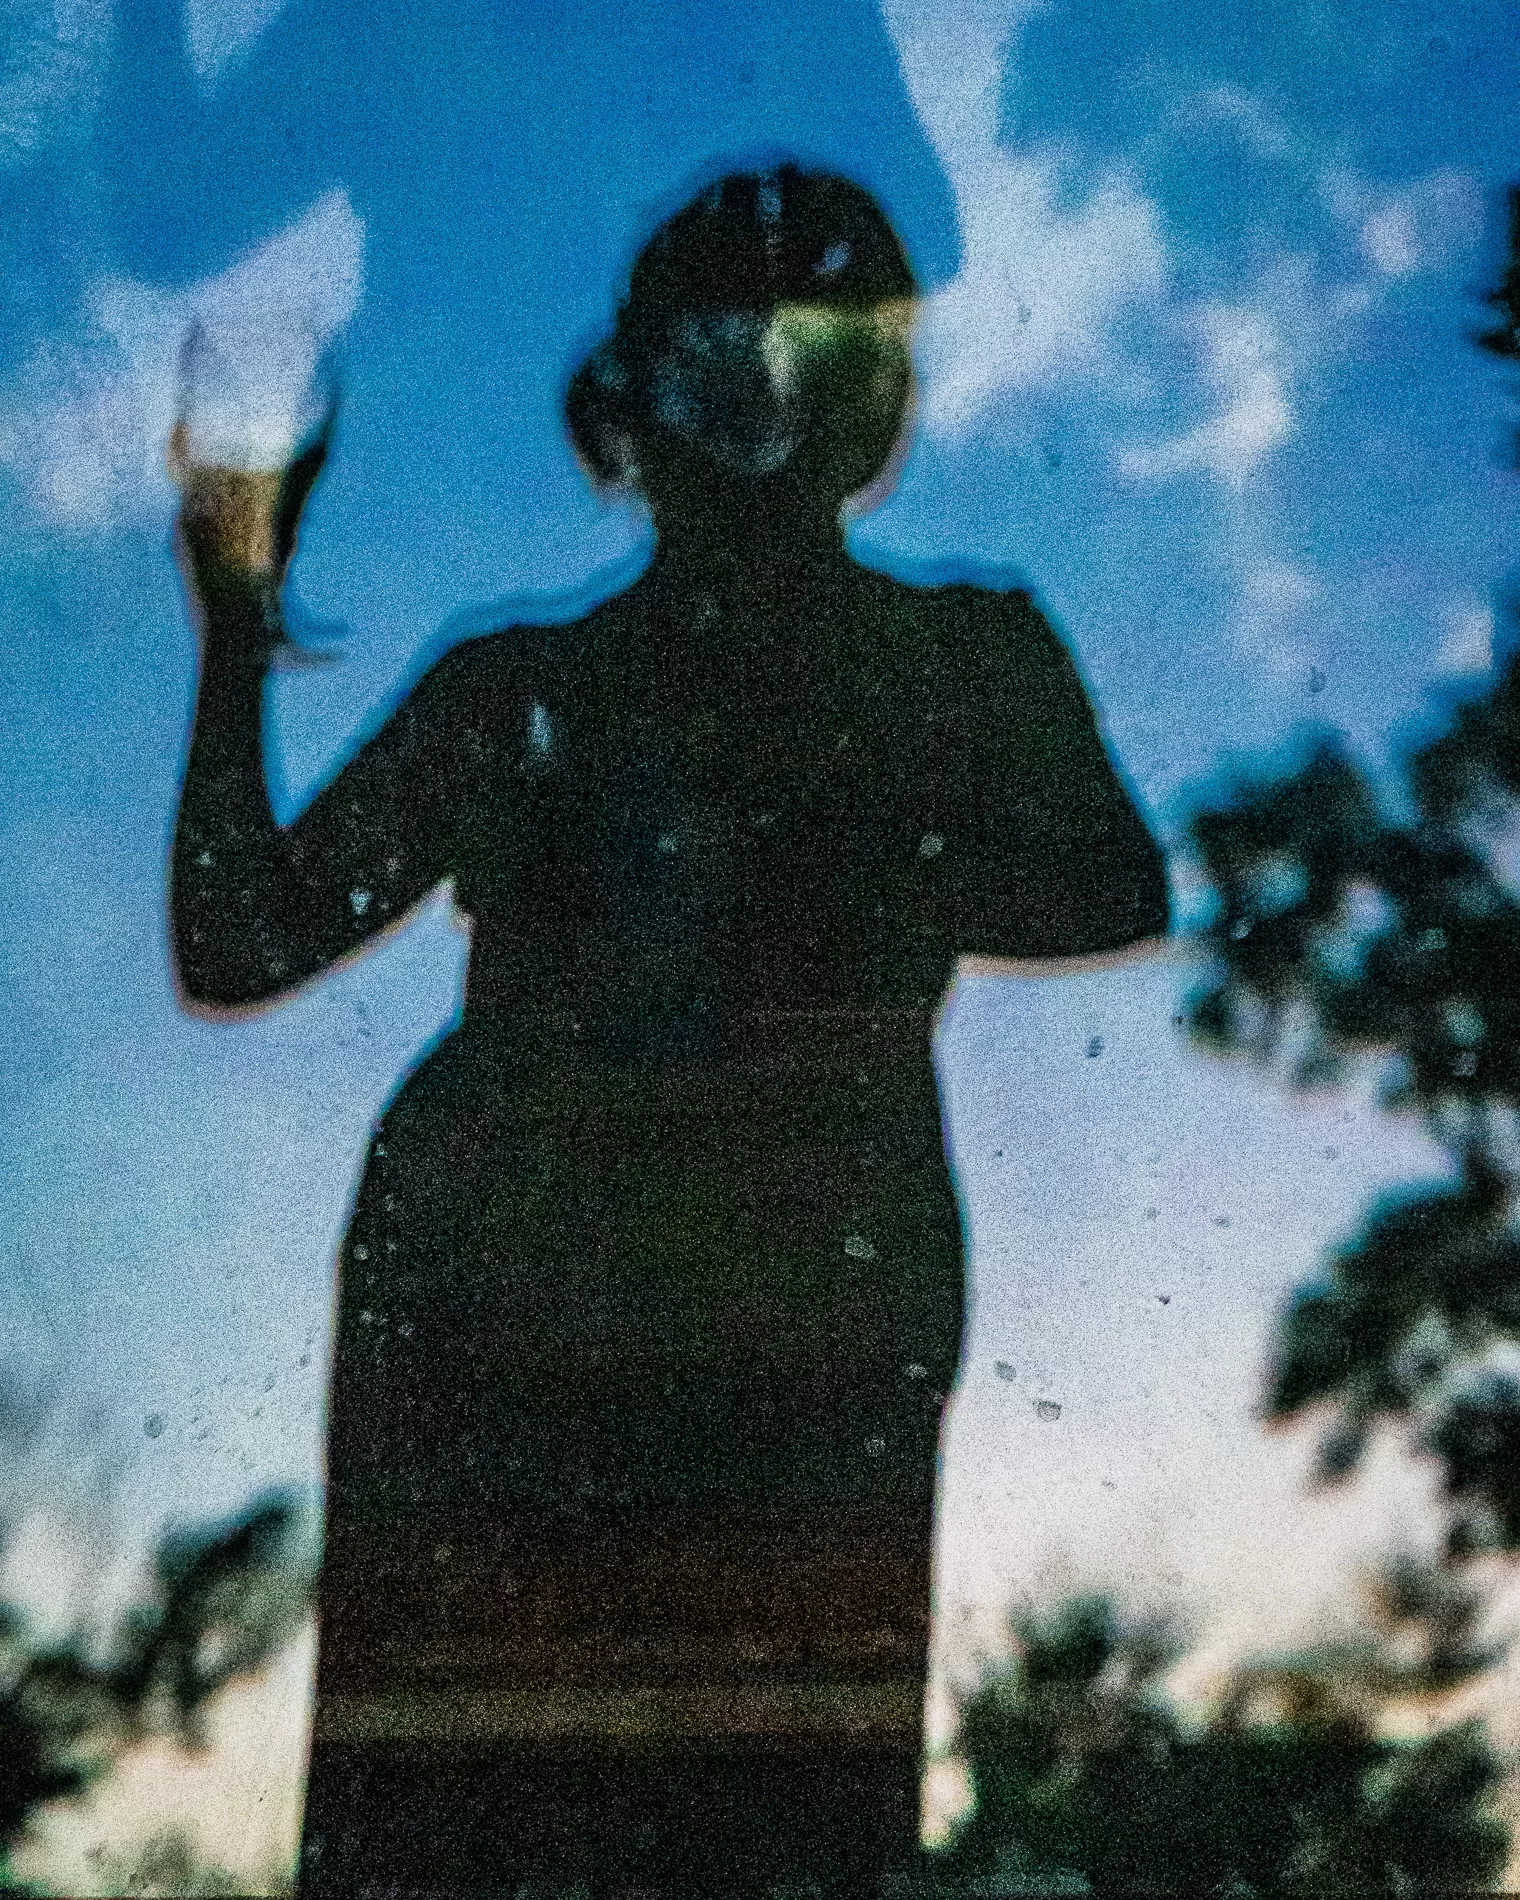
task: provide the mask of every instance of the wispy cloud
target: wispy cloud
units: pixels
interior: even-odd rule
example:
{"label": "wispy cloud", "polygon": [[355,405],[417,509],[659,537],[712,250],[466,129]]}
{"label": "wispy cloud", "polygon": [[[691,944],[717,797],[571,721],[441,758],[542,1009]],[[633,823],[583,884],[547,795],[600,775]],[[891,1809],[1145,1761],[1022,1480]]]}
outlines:
{"label": "wispy cloud", "polygon": [[364,227],[341,188],[319,198],[298,221],[216,277],[177,293],[116,276],[96,283],[73,336],[44,343],[0,397],[0,467],[9,470],[34,514],[53,528],[76,532],[107,530],[162,516],[171,504],[163,454],[178,398],[178,363],[184,337],[197,321],[235,377],[247,425],[272,436],[288,421],[323,346],[351,320],[363,288]]}
{"label": "wispy cloud", "polygon": [[1117,324],[1128,307],[1154,302],[1166,292],[1167,262],[1157,208],[1122,163],[1102,168],[1082,192],[1068,163],[1054,151],[1011,152],[999,139],[1000,100],[1018,29],[1040,8],[1036,0],[882,0],[909,95],[950,179],[961,224],[964,265],[956,280],[931,299],[920,330],[924,422],[932,432],[955,437],[1006,392],[1048,386],[1065,377],[1113,381],[1126,371],[1117,339]]}
{"label": "wispy cloud", "polygon": [[26,161],[86,120],[99,92],[110,50],[113,12],[112,0],[0,0],[0,172]]}
{"label": "wispy cloud", "polygon": [[1272,538],[1249,519],[1240,523],[1240,539],[1227,559],[1233,579],[1233,605],[1229,628],[1233,650],[1254,672],[1259,688],[1270,687],[1282,692],[1317,694],[1327,683],[1325,671],[1317,665],[1314,617],[1322,608],[1324,589],[1318,577],[1304,566],[1285,559],[1271,547]]}
{"label": "wispy cloud", "polygon": [[1448,603],[1443,619],[1443,635],[1433,662],[1435,673],[1450,678],[1474,677],[1488,673],[1493,664],[1496,627],[1496,616],[1493,603],[1464,595]]}
{"label": "wispy cloud", "polygon": [[1120,444],[1114,458],[1117,472],[1143,486],[1186,475],[1205,475],[1237,495],[1278,449],[1294,437],[1303,420],[1307,388],[1319,366],[1351,350],[1361,327],[1406,279],[1443,267],[1474,241],[1481,227],[1481,198],[1472,178],[1448,168],[1393,187],[1372,185],[1346,169],[1320,167],[1313,140],[1234,89],[1214,89],[1178,112],[1173,123],[1197,122],[1199,116],[1228,125],[1262,163],[1282,167],[1300,184],[1312,184],[1329,218],[1319,240],[1299,250],[1268,250],[1234,300],[1184,303],[1176,313],[1174,330],[1190,344],[1187,360],[1177,366],[1177,381],[1203,411],[1201,418],[1149,445]]}
{"label": "wispy cloud", "polygon": [[1351,233],[1376,277],[1397,281],[1443,265],[1478,239],[1482,224],[1482,198],[1476,183],[1467,173],[1444,167],[1395,187],[1376,187],[1343,168],[1327,167],[1320,176],[1321,191],[1327,210]]}
{"label": "wispy cloud", "polygon": [[[1409,179],[1374,179],[1346,164],[1334,131],[1301,123],[1246,88],[1147,75],[1148,122],[1132,124],[1122,149],[1096,149],[1089,138],[1015,145],[1006,135],[1003,102],[1015,79],[1030,89],[1039,75],[1016,73],[1022,28],[1041,8],[1037,0],[880,0],[909,93],[950,180],[961,219],[964,263],[959,277],[929,301],[921,330],[922,411],[928,430],[978,456],[994,452],[986,427],[1019,394],[1083,417],[1120,486],[1142,494],[1173,488],[1215,517],[1214,556],[1229,591],[1229,645],[1266,697],[1318,691],[1332,680],[1323,656],[1333,598],[1294,542],[1278,478],[1283,453],[1313,425],[1336,364],[1348,361],[1370,321],[1420,275],[1449,267],[1480,232],[1481,197],[1473,178],[1448,166]],[[1452,622],[1439,665],[1452,672],[1480,666],[1492,636],[1470,611]],[[1219,192],[1205,205],[1175,203],[1170,182],[1181,171],[1196,177],[1205,153],[1218,155]]]}
{"label": "wispy cloud", "polygon": [[260,36],[284,8],[287,0],[185,0],[184,29],[186,55],[198,80],[208,89],[250,52]]}
{"label": "wispy cloud", "polygon": [[1212,399],[1212,412],[1194,426],[1151,447],[1128,447],[1116,451],[1118,472],[1142,484],[1152,484],[1181,474],[1204,473],[1238,493],[1261,461],[1291,436],[1295,420],[1290,398],[1290,361],[1281,328],[1262,307],[1248,305],[1204,304],[1186,313],[1186,322],[1198,336],[1201,378]]}
{"label": "wispy cloud", "polygon": [[1172,129],[1185,130],[1206,127],[1228,128],[1255,158],[1274,162],[1291,161],[1299,154],[1299,141],[1293,129],[1279,113],[1241,86],[1225,83],[1190,91],[1172,104],[1167,118]]}
{"label": "wispy cloud", "polygon": [[[1226,496],[1240,496],[1304,424],[1313,374],[1402,282],[1447,263],[1478,235],[1482,200],[1473,179],[1449,167],[1400,183],[1373,183],[1328,155],[1330,144],[1238,85],[1178,86],[1128,153],[1094,153],[1077,145],[1013,148],[1000,136],[1001,106],[1022,29],[1042,0],[880,0],[910,95],[951,181],[961,221],[965,265],[955,281],[931,300],[922,325],[923,414],[931,432],[962,438],[1008,393],[1098,390],[1114,400],[1112,464],[1122,479],[1147,487],[1179,479],[1204,479]],[[1260,197],[1260,231],[1233,265],[1223,232],[1169,227],[1161,206],[1173,141],[1203,132],[1226,140],[1245,159],[1247,188]],[[1317,209],[1321,235],[1299,228],[1293,249],[1273,240],[1272,206],[1282,192]],[[1221,212],[1238,218],[1241,204],[1221,201]]]}
{"label": "wispy cloud", "polygon": [[1049,387],[1068,377],[1113,386],[1134,372],[1118,340],[1118,322],[1128,309],[1159,300],[1166,286],[1166,256],[1155,205],[1120,167],[1105,173],[1085,196],[1067,204],[1065,168],[1052,154],[1015,159],[993,150],[951,172],[961,215],[966,261],[961,274],[929,303],[921,332],[925,421],[932,430],[952,435],[966,428],[996,399],[1009,392]]}

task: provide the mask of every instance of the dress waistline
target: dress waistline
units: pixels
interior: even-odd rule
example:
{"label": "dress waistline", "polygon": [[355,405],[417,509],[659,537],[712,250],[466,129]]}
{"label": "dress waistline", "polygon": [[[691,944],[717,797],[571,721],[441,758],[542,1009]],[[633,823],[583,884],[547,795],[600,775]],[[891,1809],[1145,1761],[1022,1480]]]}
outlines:
{"label": "dress waistline", "polygon": [[886,1063],[918,1062],[927,1059],[937,1011],[922,1004],[753,1009],[725,1012],[706,1045],[698,1049],[620,1056],[607,1053],[594,1016],[567,1009],[531,1012],[510,1020],[465,1015],[460,1034],[467,1039],[506,1040],[519,1049],[541,1051],[557,1062],[633,1071],[654,1070],[664,1074],[737,1069],[775,1069],[800,1073],[845,1073]]}

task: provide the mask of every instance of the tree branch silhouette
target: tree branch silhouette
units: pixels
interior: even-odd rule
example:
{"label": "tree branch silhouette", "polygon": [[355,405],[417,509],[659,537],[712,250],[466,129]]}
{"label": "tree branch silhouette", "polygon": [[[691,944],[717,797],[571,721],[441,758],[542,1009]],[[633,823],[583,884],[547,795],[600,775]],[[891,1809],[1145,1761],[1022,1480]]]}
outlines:
{"label": "tree branch silhouette", "polygon": [[[1520,1341],[1520,983],[1520,904],[1509,860],[1520,803],[1520,652],[1513,645],[1487,689],[1455,707],[1439,734],[1402,756],[1392,785],[1375,782],[1336,738],[1320,737],[1296,771],[1242,781],[1191,819],[1191,839],[1214,896],[1212,915],[1195,937],[1207,974],[1190,1007],[1193,1033],[1206,1048],[1258,1060],[1302,1089],[1336,1081],[1356,1067],[1376,1066],[1389,1110],[1416,1115],[1451,1158],[1449,1180],[1380,1201],[1316,1283],[1297,1292],[1279,1328],[1266,1410],[1280,1420],[1323,1406],[1334,1416],[1320,1458],[1327,1479],[1354,1471],[1374,1425],[1396,1419],[1441,1464],[1451,1511],[1449,1551],[1520,1550],[1520,1386],[1504,1358]],[[1502,359],[1520,357],[1520,188],[1509,194],[1509,256],[1499,285],[1486,299],[1501,321],[1475,340]]]}

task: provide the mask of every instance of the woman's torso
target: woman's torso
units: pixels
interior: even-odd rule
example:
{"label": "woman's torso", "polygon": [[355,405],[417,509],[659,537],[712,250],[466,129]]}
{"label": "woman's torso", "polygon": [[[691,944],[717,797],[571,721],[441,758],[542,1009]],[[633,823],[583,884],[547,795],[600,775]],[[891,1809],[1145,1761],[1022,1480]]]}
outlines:
{"label": "woman's torso", "polygon": [[946,846],[960,774],[949,716],[953,685],[917,594],[840,560],[789,575],[761,600],[647,580],[575,627],[497,635],[494,699],[503,749],[522,748],[515,784],[488,786],[458,823],[456,898],[475,924],[464,1024],[522,1030],[541,1057],[560,1053],[567,1032],[583,1054],[642,1068],[744,1061],[751,1046],[741,1025],[758,1012],[932,1012],[944,988],[956,947],[948,897],[960,866]]}
{"label": "woman's torso", "polygon": [[333,1475],[370,1493],[439,1497],[452,1487],[538,1510],[637,1510],[709,1501],[843,1504],[929,1495],[938,1417],[960,1351],[960,1230],[944,1152],[929,1033],[956,949],[956,785],[937,654],[889,581],[832,565],[756,610],[644,585],[575,626],[476,642],[473,796],[456,815],[456,899],[474,929],[462,1027],[411,1077],[382,1124],[349,1235],[342,1293]]}

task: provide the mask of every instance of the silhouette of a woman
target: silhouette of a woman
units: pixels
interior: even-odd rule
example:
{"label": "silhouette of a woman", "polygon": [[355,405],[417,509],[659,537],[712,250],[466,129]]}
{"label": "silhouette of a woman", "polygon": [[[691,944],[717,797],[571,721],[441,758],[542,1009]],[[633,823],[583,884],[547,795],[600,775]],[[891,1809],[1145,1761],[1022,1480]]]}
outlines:
{"label": "silhouette of a woman", "polygon": [[463,1020],[406,1081],[376,1131],[343,1248],[329,1442],[329,1524],[303,1880],[321,1892],[501,1886],[530,1871],[726,1894],[801,1872],[862,1894],[915,1842],[937,1435],[962,1343],[962,1246],[929,1047],[932,1017],[960,953],[1030,958],[1107,950],[1164,932],[1168,905],[1159,854],[1108,759],[1073,664],[1027,594],[961,585],[913,588],[855,564],[842,548],[841,505],[886,478],[908,412],[913,275],[873,200],[842,178],[787,168],[726,178],[664,224],[640,253],[613,332],[570,382],[568,425],[593,476],[635,485],[652,510],[658,546],[641,579],[573,625],[514,628],[455,647],[288,828],[273,819],[261,767],[261,699],[294,522],[316,466],[293,471],[280,498],[222,470],[187,470],[181,535],[203,629],[203,672],[173,858],[172,925],[182,987],[204,1006],[249,1006],[286,993],[360,948],[446,879],[474,929]]}

